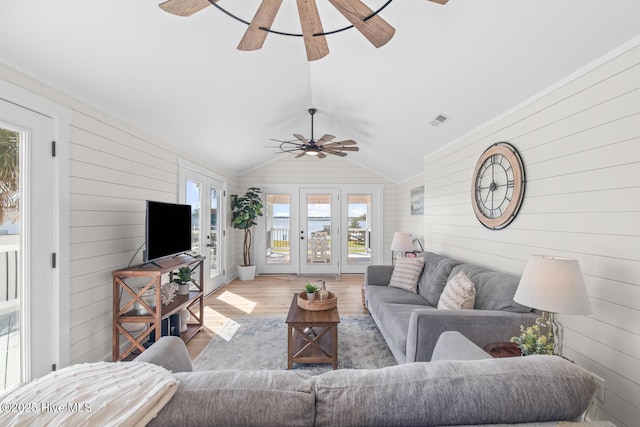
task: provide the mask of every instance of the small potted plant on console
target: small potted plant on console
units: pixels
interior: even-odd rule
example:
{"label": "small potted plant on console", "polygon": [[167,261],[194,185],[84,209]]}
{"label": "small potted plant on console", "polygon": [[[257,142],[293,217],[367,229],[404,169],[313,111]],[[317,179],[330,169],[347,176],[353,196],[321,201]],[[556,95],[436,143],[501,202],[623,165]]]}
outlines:
{"label": "small potted plant on console", "polygon": [[195,270],[185,266],[180,268],[177,273],[173,280],[178,286],[178,295],[188,295],[189,293],[190,284],[192,280],[192,275]]}

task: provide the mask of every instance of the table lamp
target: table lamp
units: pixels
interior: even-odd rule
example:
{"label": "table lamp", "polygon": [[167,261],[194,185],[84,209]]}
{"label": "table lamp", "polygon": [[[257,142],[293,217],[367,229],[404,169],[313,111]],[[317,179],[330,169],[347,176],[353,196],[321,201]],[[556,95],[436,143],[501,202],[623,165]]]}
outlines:
{"label": "table lamp", "polygon": [[392,256],[392,260],[395,262],[394,252],[401,252],[403,253],[413,251],[414,247],[409,233],[407,232],[395,232],[393,238],[391,246]]}
{"label": "table lamp", "polygon": [[525,267],[516,292],[513,299],[516,302],[542,311],[542,317],[535,322],[542,328],[548,328],[554,336],[554,354],[562,356],[562,345],[563,333],[562,326],[556,318],[556,314],[588,315],[592,313],[590,302],[578,261],[574,259],[540,255],[531,255]]}

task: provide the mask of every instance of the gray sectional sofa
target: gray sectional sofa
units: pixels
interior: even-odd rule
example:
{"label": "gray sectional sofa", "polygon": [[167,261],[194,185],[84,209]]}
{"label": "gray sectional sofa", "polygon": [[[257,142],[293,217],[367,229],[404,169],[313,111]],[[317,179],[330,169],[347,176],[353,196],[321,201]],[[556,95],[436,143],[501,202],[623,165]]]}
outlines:
{"label": "gray sectional sofa", "polygon": [[[554,356],[530,356],[513,358],[493,359],[457,332],[447,332],[438,340],[431,362],[411,363],[373,370],[337,370],[314,376],[298,371],[211,371],[193,372],[187,351],[182,340],[176,337],[163,337],[137,358],[135,362],[155,363],[172,371],[180,383],[172,398],[151,422],[149,426],[339,426],[396,426],[515,425],[531,427],[567,427],[575,425],[569,421],[580,421],[582,415],[589,407],[596,385],[590,373],[562,358]],[[575,426],[611,426],[607,423],[579,423]]]}
{"label": "gray sectional sofa", "polygon": [[[531,308],[515,303],[513,299],[520,278],[462,262],[442,255],[424,251],[420,256],[425,257],[424,267],[418,281],[417,293],[389,286],[394,267],[389,265],[378,265],[370,266],[366,269],[364,290],[366,305],[398,363],[404,363],[431,360],[433,350],[440,334],[446,331],[458,331],[480,347],[492,342],[508,341],[510,337],[520,335],[520,325],[530,326],[540,314],[533,313]],[[475,285],[476,293],[475,306],[473,310],[445,310],[436,308],[441,294],[449,278],[462,270]]]}

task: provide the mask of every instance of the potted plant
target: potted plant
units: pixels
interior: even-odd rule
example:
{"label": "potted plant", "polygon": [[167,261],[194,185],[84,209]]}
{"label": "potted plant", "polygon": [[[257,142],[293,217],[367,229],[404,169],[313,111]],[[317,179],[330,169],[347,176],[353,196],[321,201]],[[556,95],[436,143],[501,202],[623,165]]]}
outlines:
{"label": "potted plant", "polygon": [[256,221],[257,216],[262,216],[263,203],[260,197],[261,189],[256,187],[250,187],[243,196],[231,195],[232,223],[233,228],[243,230],[244,234],[243,245],[243,265],[238,267],[239,280],[252,280],[255,276],[255,266],[251,262],[251,251],[252,239],[251,228],[258,223]]}
{"label": "potted plant", "polygon": [[315,294],[318,290],[318,288],[310,283],[311,282],[306,282],[304,286],[304,289],[307,294],[307,301],[311,301],[315,300]]}
{"label": "potted plant", "polygon": [[540,330],[538,325],[534,325],[527,328],[523,326],[520,327],[521,331],[521,335],[516,337],[512,337],[510,341],[517,344],[521,351],[523,356],[535,354],[544,354],[549,355],[553,354],[554,342],[552,333],[544,334],[540,334]]}
{"label": "potted plant", "polygon": [[180,268],[175,276],[173,280],[178,286],[178,295],[188,295],[190,286],[192,279],[191,277],[193,273],[195,268],[192,269],[186,266]]}

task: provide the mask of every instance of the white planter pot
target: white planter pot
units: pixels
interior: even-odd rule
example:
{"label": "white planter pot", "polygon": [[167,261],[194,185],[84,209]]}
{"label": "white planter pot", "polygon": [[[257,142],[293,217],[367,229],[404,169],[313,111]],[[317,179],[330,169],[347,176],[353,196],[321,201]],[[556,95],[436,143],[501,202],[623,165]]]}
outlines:
{"label": "white planter pot", "polygon": [[186,331],[188,326],[188,322],[190,318],[190,314],[187,309],[183,309],[179,311],[180,317],[180,332],[182,333]]}
{"label": "white planter pot", "polygon": [[178,295],[188,295],[190,286],[189,284],[181,284],[183,285],[178,285],[178,292],[177,290]]}
{"label": "white planter pot", "polygon": [[239,280],[244,281],[253,280],[255,277],[256,269],[256,265],[251,265],[253,266],[238,266],[238,276]]}

